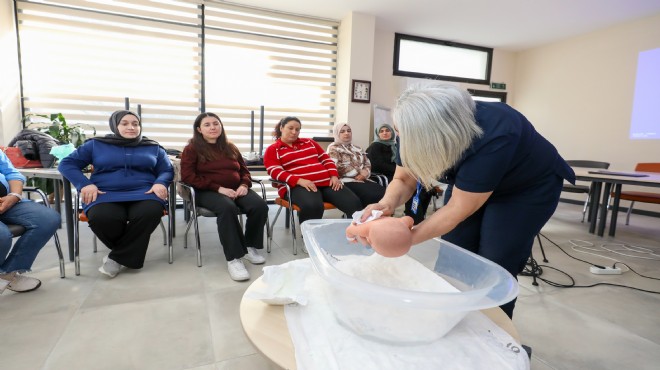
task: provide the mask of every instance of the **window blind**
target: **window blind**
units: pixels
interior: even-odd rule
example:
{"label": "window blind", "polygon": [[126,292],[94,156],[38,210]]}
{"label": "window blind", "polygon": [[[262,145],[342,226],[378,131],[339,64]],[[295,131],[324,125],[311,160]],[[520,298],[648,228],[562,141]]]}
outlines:
{"label": "window blind", "polygon": [[129,108],[135,111],[140,104],[144,135],[156,140],[168,148],[182,149],[192,134],[191,124],[201,109],[217,113],[222,119],[229,138],[243,151],[251,151],[251,141],[257,145],[259,138],[251,136],[250,113],[255,111],[255,135],[259,135],[260,106],[265,106],[264,146],[270,145],[270,131],[282,116],[297,115],[303,122],[303,137],[329,136],[334,118],[337,39],[338,23],[206,0],[89,0],[16,0],[17,10],[24,113],[48,114],[62,112],[70,123],[81,123],[96,127],[98,136],[108,133],[107,120],[112,111],[124,108],[125,98],[129,98]]}
{"label": "window blind", "polygon": [[[249,151],[251,146],[249,118],[252,110],[257,117],[261,104],[265,107],[264,125],[265,147],[272,142],[271,133],[276,123],[284,116],[297,116],[303,123],[301,137],[329,136],[334,119],[338,23],[263,10],[243,7],[225,3],[207,2],[205,8],[206,111],[215,111],[221,118],[230,138],[244,151]],[[260,131],[257,125],[255,132]]]}

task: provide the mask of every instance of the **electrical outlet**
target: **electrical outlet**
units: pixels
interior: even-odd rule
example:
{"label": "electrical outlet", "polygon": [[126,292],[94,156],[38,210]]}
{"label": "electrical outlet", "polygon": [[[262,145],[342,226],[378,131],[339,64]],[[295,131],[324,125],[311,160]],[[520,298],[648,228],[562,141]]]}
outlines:
{"label": "electrical outlet", "polygon": [[620,268],[616,268],[606,267],[602,269],[598,267],[594,266],[590,266],[590,271],[592,274],[601,275],[619,275],[622,273]]}

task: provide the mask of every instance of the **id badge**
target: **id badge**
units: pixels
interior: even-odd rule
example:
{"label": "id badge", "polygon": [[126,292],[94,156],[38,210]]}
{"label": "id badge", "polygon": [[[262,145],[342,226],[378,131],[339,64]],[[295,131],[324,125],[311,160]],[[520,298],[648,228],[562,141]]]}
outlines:
{"label": "id badge", "polygon": [[415,195],[413,198],[411,206],[411,210],[416,216],[417,212],[419,203],[419,198],[421,190],[421,183],[418,182],[417,185],[417,190]]}

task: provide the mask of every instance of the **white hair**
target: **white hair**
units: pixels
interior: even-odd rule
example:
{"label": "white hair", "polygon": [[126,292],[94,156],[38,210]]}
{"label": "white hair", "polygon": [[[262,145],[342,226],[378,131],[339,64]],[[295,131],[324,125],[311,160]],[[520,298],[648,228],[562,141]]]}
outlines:
{"label": "white hair", "polygon": [[400,134],[400,153],[402,164],[429,190],[432,186],[432,182],[437,181],[445,172],[456,164],[475,139],[482,135],[483,131],[477,124],[474,117],[475,107],[475,102],[467,91],[454,85],[439,83],[434,83],[423,86],[414,86],[409,88],[401,94],[393,111],[394,122]]}

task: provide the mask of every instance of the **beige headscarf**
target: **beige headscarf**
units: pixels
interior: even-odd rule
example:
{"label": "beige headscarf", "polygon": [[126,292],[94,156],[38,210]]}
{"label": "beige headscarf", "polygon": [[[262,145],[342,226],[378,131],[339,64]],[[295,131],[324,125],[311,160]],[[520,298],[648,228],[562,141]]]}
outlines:
{"label": "beige headscarf", "polygon": [[338,144],[342,144],[347,145],[352,143],[350,141],[346,142],[342,141],[340,137],[340,132],[343,127],[346,126],[349,128],[352,127],[347,123],[343,122],[339,122],[334,124],[333,130],[334,142]]}

